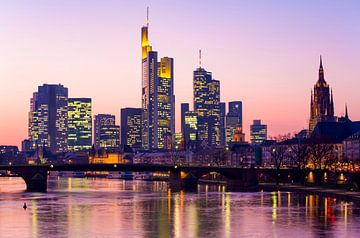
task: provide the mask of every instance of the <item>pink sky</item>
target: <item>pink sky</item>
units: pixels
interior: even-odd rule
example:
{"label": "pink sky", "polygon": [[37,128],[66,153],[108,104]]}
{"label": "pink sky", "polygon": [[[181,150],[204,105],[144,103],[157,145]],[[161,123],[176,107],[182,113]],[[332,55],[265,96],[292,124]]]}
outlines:
{"label": "pink sky", "polygon": [[0,144],[18,144],[27,137],[27,116],[31,94],[43,83],[60,83],[68,87],[70,97],[91,97],[93,101],[93,113],[114,113],[119,121],[120,107],[140,107],[141,97],[141,63],[140,30],[145,21],[146,6],[150,6],[150,43],[160,56],[169,56],[175,58],[175,86],[177,131],[180,123],[180,102],[192,102],[192,72],[198,65],[198,49],[202,49],[202,65],[221,82],[221,101],[242,100],[246,139],[249,139],[249,127],[253,119],[260,119],[267,124],[271,135],[296,131],[308,127],[310,91],[316,81],[320,55],[322,53],[326,80],[333,87],[336,115],[344,114],[344,104],[348,104],[351,119],[360,120],[359,70],[360,52],[359,2],[353,1],[303,1],[297,3],[284,1],[203,1],[181,1],[170,3],[164,0],[127,2],[113,1],[56,1],[12,1],[0,4],[0,78],[1,82],[0,97]]}

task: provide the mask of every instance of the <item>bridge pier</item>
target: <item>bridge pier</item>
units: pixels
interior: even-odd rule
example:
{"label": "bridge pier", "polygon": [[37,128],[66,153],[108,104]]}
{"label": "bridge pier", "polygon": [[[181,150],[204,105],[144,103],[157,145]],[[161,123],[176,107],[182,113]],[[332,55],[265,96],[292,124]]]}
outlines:
{"label": "bridge pier", "polygon": [[180,170],[176,170],[171,170],[170,172],[169,183],[169,187],[172,191],[176,192],[180,191],[182,187],[181,176]]}
{"label": "bridge pier", "polygon": [[232,173],[228,175],[227,184],[227,189],[228,191],[241,192],[247,192],[258,191],[258,181],[257,174],[255,169],[249,169],[247,170],[243,170],[241,171],[243,172],[234,174]]}
{"label": "bridge pier", "polygon": [[194,176],[187,174],[185,174],[187,175],[182,177],[182,174],[183,172],[177,169],[170,171],[169,186],[169,188],[173,191],[178,192],[181,190],[191,191],[195,191],[197,190],[197,186],[198,178]]}
{"label": "bridge pier", "polygon": [[11,170],[23,178],[26,184],[26,191],[31,192],[46,192],[47,190],[47,174],[48,170],[45,166],[43,167],[37,167],[19,168]]}

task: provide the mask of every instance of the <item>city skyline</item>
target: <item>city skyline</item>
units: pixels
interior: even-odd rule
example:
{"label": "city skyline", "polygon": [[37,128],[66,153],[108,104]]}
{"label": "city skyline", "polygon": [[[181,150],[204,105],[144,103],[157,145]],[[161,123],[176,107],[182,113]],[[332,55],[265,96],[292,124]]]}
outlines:
{"label": "city skyline", "polygon": [[[310,91],[317,78],[318,58],[322,53],[326,80],[332,86],[335,97],[335,115],[340,116],[344,114],[345,102],[348,106],[350,117],[356,119],[360,117],[356,109],[360,106],[355,87],[348,87],[349,83],[354,85],[359,77],[355,62],[359,62],[359,46],[346,44],[359,38],[358,30],[347,22],[351,17],[344,19],[335,25],[334,34],[344,33],[341,38],[332,37],[332,30],[328,26],[345,12],[339,11],[334,19],[324,13],[317,20],[310,10],[310,19],[307,23],[323,22],[322,16],[331,21],[313,27],[308,27],[308,31],[318,29],[313,38],[309,35],[300,46],[310,43],[308,51],[301,53],[294,44],[293,48],[282,48],[274,42],[268,44],[275,36],[268,38],[259,45],[249,43],[233,48],[225,45],[233,41],[226,36],[227,28],[225,28],[223,36],[216,36],[208,42],[197,39],[200,34],[194,34],[190,41],[176,37],[180,33],[189,32],[185,36],[192,36],[194,29],[182,29],[171,38],[174,29],[167,23],[163,25],[162,20],[167,19],[171,22],[180,24],[181,18],[160,14],[163,7],[151,3],[150,15],[151,29],[150,27],[151,42],[162,55],[174,57],[176,108],[176,132],[180,132],[180,103],[190,103],[192,99],[192,72],[197,66],[197,52],[200,47],[203,51],[203,66],[211,71],[214,77],[221,82],[221,102],[241,100],[243,104],[244,130],[248,141],[250,123],[255,119],[260,119],[268,126],[269,134],[273,135],[306,129],[308,124]],[[38,85],[45,83],[61,84],[69,88],[69,97],[88,97],[93,99],[93,116],[97,114],[118,114],[120,108],[141,106],[140,90],[141,80],[141,66],[138,59],[141,53],[138,47],[140,40],[138,30],[144,23],[146,5],[133,6],[137,20],[128,15],[129,22],[116,22],[109,25],[109,30],[113,32],[122,27],[129,27],[131,34],[125,34],[131,42],[123,48],[111,43],[108,48],[103,45],[107,40],[98,38],[80,47],[77,40],[81,38],[70,25],[66,25],[65,18],[58,21],[46,12],[51,6],[44,4],[44,8],[40,8],[40,16],[31,20],[35,21],[47,16],[66,32],[66,27],[76,36],[74,41],[67,41],[63,31],[46,35],[47,24],[43,22],[37,29],[45,39],[50,39],[49,43],[40,48],[41,39],[24,34],[28,37],[19,38],[20,44],[9,41],[14,37],[19,36],[20,32],[10,30],[15,26],[23,27],[34,22],[25,23],[23,17],[10,24],[8,29],[0,30],[4,34],[9,31],[2,47],[13,46],[5,50],[6,58],[0,58],[0,62],[4,70],[0,77],[4,85],[0,98],[2,109],[10,113],[3,113],[0,119],[0,144],[20,144],[23,139],[27,138],[27,118],[29,98]],[[205,28],[202,32],[206,35],[214,26],[207,25],[206,20],[214,24],[209,15],[203,14],[204,19],[200,21]],[[120,59],[122,51],[130,46],[130,62],[124,65],[126,59]],[[174,41],[183,50],[184,44],[189,48],[181,55],[178,49],[172,48]],[[278,37],[286,43],[295,44],[295,39],[282,39],[280,30]],[[8,21],[19,13],[10,11],[5,16]],[[214,25],[218,27],[236,15],[231,15]],[[80,19],[85,20],[81,23],[86,26],[92,18],[84,15]],[[58,47],[53,46],[57,41],[55,36],[65,37]],[[339,9],[350,13],[353,9],[348,4]],[[223,15],[225,9],[229,11],[229,3],[218,9]],[[24,40],[26,44],[22,52],[16,50]],[[178,3],[175,8],[182,10],[187,3]],[[96,25],[95,30],[87,29],[90,35],[100,31]],[[32,6],[23,7],[25,17]],[[242,31],[235,21],[231,25],[238,31]],[[334,3],[323,7],[328,10],[335,7]],[[90,48],[96,48],[98,44],[102,45],[98,49],[84,53]],[[246,28],[247,33],[263,34]],[[325,33],[330,38],[326,41],[320,35]],[[47,47],[54,47],[51,53],[46,53]],[[111,21],[107,18],[99,18],[101,22]],[[296,16],[290,20],[300,24]],[[82,62],[82,59],[92,56],[91,60]],[[93,5],[89,4],[85,10],[92,10]],[[233,54],[236,54],[237,63],[233,62]],[[219,54],[219,50],[227,52],[227,58],[225,54]],[[275,10],[270,8],[270,15],[275,14]],[[97,68],[89,69],[90,65],[97,65]],[[250,25],[256,27],[256,23],[249,21]],[[104,65],[112,60],[110,67]],[[221,46],[216,41],[225,41]],[[256,13],[258,10],[246,6]],[[249,35],[242,35],[249,41]],[[277,62],[270,61],[277,56]],[[110,10],[110,16],[114,16],[114,12]],[[78,56],[68,62],[72,56]],[[7,105],[10,99],[13,105]],[[215,3],[208,3],[214,8]],[[63,11],[70,10],[64,6]],[[13,5],[7,4],[10,10]],[[17,66],[23,70],[17,71]],[[94,57],[99,53],[101,57]],[[274,18],[275,22],[280,19]]]}

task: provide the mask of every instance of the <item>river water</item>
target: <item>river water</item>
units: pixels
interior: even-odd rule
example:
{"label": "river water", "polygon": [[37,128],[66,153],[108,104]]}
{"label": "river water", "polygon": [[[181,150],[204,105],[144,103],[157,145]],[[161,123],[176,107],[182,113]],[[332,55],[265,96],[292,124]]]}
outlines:
{"label": "river water", "polygon": [[[73,178],[56,177],[48,180],[48,193],[24,193],[25,185],[21,178],[0,178],[0,237],[146,237],[271,237],[359,237],[360,231],[360,208],[353,204],[331,198],[326,198],[312,195],[282,192],[268,192],[242,193],[226,192],[226,187],[219,185],[199,185],[198,192],[179,192],[175,193],[168,190],[166,182],[129,181],[113,179]],[[27,210],[22,209],[25,201],[27,205]]]}

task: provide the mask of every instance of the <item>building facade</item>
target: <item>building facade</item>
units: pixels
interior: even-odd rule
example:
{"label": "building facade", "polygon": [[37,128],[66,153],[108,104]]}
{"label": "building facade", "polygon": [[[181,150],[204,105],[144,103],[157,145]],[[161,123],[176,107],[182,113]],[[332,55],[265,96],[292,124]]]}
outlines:
{"label": "building facade", "polygon": [[261,120],[254,120],[252,125],[250,127],[250,136],[251,144],[255,145],[259,145],[260,144],[264,141],[267,140],[267,125],[261,124]]}
{"label": "building facade", "polygon": [[91,149],[92,145],[92,105],[91,98],[69,98],[68,101],[68,150],[70,151],[87,150]]}
{"label": "building facade", "polygon": [[324,72],[321,55],[320,57],[320,64],[319,71],[318,80],[314,86],[313,90],[311,93],[310,114],[309,129],[309,134],[311,134],[315,127],[318,122],[331,121],[335,121],[336,119],[334,116],[334,106],[332,90],[330,88],[328,84],[325,80]]}
{"label": "building facade", "polygon": [[157,52],[152,50],[152,46],[149,45],[148,31],[149,27],[148,22],[141,30],[142,63],[142,147],[147,150],[158,149],[163,149],[165,145],[164,135],[170,134],[174,134],[175,130],[175,103],[174,88],[173,59],[168,57],[161,58],[159,62]]}
{"label": "building facade", "polygon": [[142,144],[141,122],[142,111],[141,108],[122,108],[120,114],[120,118],[121,117],[120,121],[121,137],[121,144],[129,146],[135,149],[140,149]]}
{"label": "building facade", "polygon": [[344,159],[348,161],[357,164],[359,167],[360,163],[360,131],[357,132],[347,138],[343,141]]}
{"label": "building facade", "polygon": [[96,149],[119,149],[120,145],[120,127],[117,125],[115,125],[115,115],[105,114],[97,114],[99,115],[95,115],[94,128],[94,139],[95,137],[94,144]]}
{"label": "building facade", "polygon": [[39,147],[43,147],[48,148],[51,152],[56,153],[67,151],[68,137],[68,89],[61,84],[57,85],[45,84],[38,87],[38,91],[34,93],[30,101],[29,124],[29,137],[32,149],[35,149]]}

